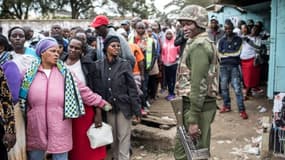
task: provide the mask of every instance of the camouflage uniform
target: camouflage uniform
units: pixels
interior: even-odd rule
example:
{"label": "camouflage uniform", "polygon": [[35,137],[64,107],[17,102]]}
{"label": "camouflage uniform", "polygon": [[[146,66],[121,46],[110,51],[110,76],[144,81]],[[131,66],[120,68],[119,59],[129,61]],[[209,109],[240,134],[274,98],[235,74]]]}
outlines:
{"label": "camouflage uniform", "polygon": [[[185,128],[188,130],[189,124],[198,124],[202,134],[200,139],[197,142],[197,148],[210,148],[210,126],[214,119],[216,111],[216,95],[218,91],[218,58],[213,41],[209,40],[207,32],[203,32],[188,40],[178,68],[176,88],[177,95],[183,97],[184,121]],[[195,21],[198,26],[206,29],[208,20],[207,17],[207,13],[205,9],[196,5],[191,5],[184,8],[181,12],[178,20],[188,20]],[[176,160],[185,160],[187,159],[182,145],[177,138],[174,154]]]}

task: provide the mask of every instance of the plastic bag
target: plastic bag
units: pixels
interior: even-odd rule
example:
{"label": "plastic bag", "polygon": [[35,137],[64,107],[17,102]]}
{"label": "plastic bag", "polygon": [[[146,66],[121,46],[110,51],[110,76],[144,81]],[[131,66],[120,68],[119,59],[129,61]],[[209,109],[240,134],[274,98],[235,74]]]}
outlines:
{"label": "plastic bag", "polygon": [[90,145],[91,148],[94,149],[103,146],[113,143],[112,127],[110,125],[103,122],[102,123],[102,127],[98,128],[95,128],[94,122],[87,131],[87,135],[89,139]]}

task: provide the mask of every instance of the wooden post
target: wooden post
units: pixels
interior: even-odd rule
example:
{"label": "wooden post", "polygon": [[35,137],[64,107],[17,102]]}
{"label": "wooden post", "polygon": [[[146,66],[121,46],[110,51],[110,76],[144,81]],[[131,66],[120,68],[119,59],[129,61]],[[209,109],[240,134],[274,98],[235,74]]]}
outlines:
{"label": "wooden post", "polygon": [[269,157],[270,155],[269,149],[270,131],[271,124],[270,122],[270,118],[269,116],[265,116],[263,117],[262,118],[262,125],[263,131],[262,136],[261,151],[260,150],[261,159],[265,159]]}

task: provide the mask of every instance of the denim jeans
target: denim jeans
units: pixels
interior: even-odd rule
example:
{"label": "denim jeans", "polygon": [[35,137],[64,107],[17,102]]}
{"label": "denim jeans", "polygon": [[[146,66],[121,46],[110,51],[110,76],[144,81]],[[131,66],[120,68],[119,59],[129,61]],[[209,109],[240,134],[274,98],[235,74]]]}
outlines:
{"label": "denim jeans", "polygon": [[169,95],[175,95],[174,92],[175,85],[176,81],[176,73],[177,67],[178,65],[176,64],[174,64],[170,66],[164,66],[165,72],[165,76],[167,83]]}
{"label": "denim jeans", "polygon": [[220,68],[220,83],[223,101],[225,107],[231,107],[231,102],[229,90],[229,84],[230,82],[234,90],[236,96],[239,112],[244,111],[245,111],[245,106],[244,106],[242,90],[241,80],[241,76],[240,67],[237,65],[221,65]]}
{"label": "denim jeans", "polygon": [[[45,159],[44,157],[45,155],[45,151],[41,150],[31,150],[33,151],[28,151],[28,160],[41,160]],[[52,154],[52,160],[68,160],[68,152],[66,152],[62,153]]]}

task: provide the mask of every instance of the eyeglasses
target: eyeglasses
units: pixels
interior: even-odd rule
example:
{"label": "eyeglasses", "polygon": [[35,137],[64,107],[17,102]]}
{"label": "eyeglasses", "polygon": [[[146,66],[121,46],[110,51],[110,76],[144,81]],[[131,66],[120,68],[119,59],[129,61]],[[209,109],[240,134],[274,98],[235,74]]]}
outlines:
{"label": "eyeglasses", "polygon": [[109,46],[113,47],[111,48],[117,48],[115,47],[120,48],[120,45],[116,45],[114,44]]}

